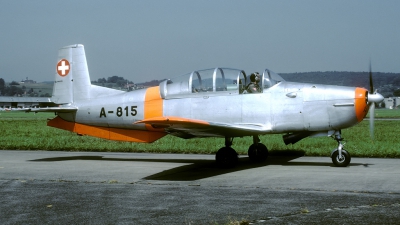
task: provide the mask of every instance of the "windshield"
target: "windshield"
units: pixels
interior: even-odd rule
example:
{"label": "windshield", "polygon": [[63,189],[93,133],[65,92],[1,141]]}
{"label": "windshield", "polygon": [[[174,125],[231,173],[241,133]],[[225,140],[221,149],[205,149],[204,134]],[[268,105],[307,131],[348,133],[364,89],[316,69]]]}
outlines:
{"label": "windshield", "polygon": [[262,85],[264,89],[270,88],[271,87],[281,82],[281,81],[285,81],[281,76],[272,71],[268,69],[265,69],[263,73],[263,83]]}

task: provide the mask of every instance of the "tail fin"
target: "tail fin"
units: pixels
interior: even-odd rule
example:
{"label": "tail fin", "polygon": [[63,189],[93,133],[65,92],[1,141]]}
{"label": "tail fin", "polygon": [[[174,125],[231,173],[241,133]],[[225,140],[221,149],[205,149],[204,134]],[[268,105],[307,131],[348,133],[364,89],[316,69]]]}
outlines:
{"label": "tail fin", "polygon": [[51,99],[54,103],[61,104],[65,104],[72,103],[78,100],[90,99],[90,91],[91,85],[85,53],[84,46],[79,44],[64,47],[59,50],[58,57],[58,62],[56,68],[55,81],[53,89],[53,94]]}
{"label": "tail fin", "polygon": [[79,44],[64,47],[59,50],[58,57],[58,62],[56,67],[55,82],[53,87],[52,102],[59,104],[69,104],[81,100],[89,100],[98,97],[111,95],[125,93],[123,91],[92,85],[90,79],[85,53],[84,46]]}

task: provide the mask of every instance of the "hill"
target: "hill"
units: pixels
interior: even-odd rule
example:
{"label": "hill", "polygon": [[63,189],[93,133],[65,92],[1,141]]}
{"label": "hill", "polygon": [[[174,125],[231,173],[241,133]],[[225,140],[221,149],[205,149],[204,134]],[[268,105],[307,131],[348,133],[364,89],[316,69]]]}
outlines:
{"label": "hill", "polygon": [[[335,85],[345,86],[362,87],[369,89],[369,72],[351,72],[329,71],[327,72],[313,72],[291,73],[279,73],[287,81],[295,82],[312,83],[318,84]],[[384,97],[391,97],[395,95],[393,94],[396,90],[400,90],[400,73],[388,73],[374,72],[373,74],[374,88],[378,90]],[[34,96],[51,95],[54,82],[43,82],[43,83],[16,85],[15,88],[20,88],[24,87],[24,92],[34,94]],[[97,81],[92,81],[92,84],[124,90],[124,87],[121,87],[121,84],[126,85],[127,81],[121,77],[124,82],[120,84],[116,83],[100,83]],[[162,80],[152,80],[147,82],[134,84],[136,88],[140,88],[153,86],[157,86]],[[130,85],[134,83],[129,80]],[[104,80],[103,82],[108,82]]]}
{"label": "hill", "polygon": [[[283,73],[279,74],[287,81],[296,82],[312,83],[321,84],[333,85],[348,86],[363,87],[369,89],[369,72],[347,72],[331,71],[329,72],[315,72],[293,73]],[[392,97],[395,90],[400,89],[400,73],[388,73],[374,72],[373,75],[374,89],[378,89],[379,93],[380,93],[385,97]]]}

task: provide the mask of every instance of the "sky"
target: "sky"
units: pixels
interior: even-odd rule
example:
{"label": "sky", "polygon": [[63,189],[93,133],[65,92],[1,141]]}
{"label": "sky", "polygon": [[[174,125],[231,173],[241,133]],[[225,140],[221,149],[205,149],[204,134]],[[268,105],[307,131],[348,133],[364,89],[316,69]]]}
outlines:
{"label": "sky", "polygon": [[113,76],[121,76],[136,83],[175,77],[197,70],[219,67],[225,67],[245,70],[247,74],[267,68],[278,73],[325,71],[368,71],[370,60],[372,64],[372,71],[400,73],[400,0],[334,0],[292,0],[247,0],[243,1],[231,0],[148,0],[144,1],[126,0],[103,1],[99,0],[82,1],[76,0],[55,1],[51,0],[0,0],[0,75],[6,82],[19,81],[28,77],[39,82],[54,80],[58,49],[71,44],[84,44],[91,80]]}

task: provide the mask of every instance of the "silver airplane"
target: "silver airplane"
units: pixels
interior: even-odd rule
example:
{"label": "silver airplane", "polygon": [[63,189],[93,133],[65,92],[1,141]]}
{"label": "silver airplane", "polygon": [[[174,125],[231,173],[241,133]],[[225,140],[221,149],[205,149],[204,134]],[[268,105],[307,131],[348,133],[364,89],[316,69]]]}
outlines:
{"label": "silver airplane", "polygon": [[331,136],[337,141],[338,146],[330,155],[335,166],[344,167],[350,163],[351,156],[343,147],[341,130],[355,125],[362,121],[369,109],[373,110],[374,104],[383,101],[383,96],[373,90],[372,80],[370,72],[370,91],[363,88],[288,82],[267,68],[258,76],[259,80],[255,82],[258,86],[256,93],[247,90],[251,82],[243,70],[224,68],[197,70],[176,78],[163,81],[158,86],[128,92],[92,85],[90,80],[84,46],[77,44],[64,47],[59,50],[53,92],[51,100],[60,106],[47,108],[32,108],[26,110],[34,112],[56,112],[57,116],[46,125],[77,133],[112,140],[151,143],[169,134],[186,139],[194,138],[215,137],[225,138],[225,145],[216,154],[216,162],[223,167],[232,167],[237,164],[238,155],[232,147],[234,137],[253,136],[253,142],[248,151],[249,160],[258,162],[267,160],[268,148],[260,142],[259,135],[272,134],[283,134],[285,144],[293,144],[306,137]]}

